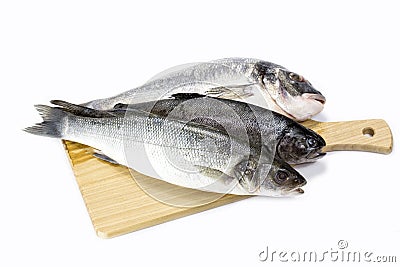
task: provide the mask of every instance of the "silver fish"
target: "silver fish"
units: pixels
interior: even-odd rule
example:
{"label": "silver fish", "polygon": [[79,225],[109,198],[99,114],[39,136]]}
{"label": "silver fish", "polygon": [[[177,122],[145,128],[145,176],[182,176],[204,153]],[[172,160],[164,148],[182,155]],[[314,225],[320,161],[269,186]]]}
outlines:
{"label": "silver fish", "polygon": [[95,155],[99,158],[110,162],[127,166],[149,176],[157,178],[176,185],[211,192],[250,195],[277,196],[299,194],[303,193],[302,186],[306,184],[306,180],[288,164],[276,158],[267,151],[256,157],[251,153],[250,145],[239,141],[211,127],[189,122],[185,123],[140,111],[130,110],[122,114],[115,112],[99,111],[59,101],[52,101],[53,104],[61,104],[63,107],[51,107],[43,105],[35,106],[43,118],[43,122],[25,129],[26,132],[38,135],[65,139],[85,144],[99,150]]}
{"label": "silver fish", "polygon": [[[147,102],[128,105],[121,103],[114,106],[114,110],[119,110],[134,109],[152,113],[160,116],[187,122],[190,121],[210,126],[238,139],[248,139],[253,144],[257,144],[261,143],[287,163],[292,164],[297,164],[313,162],[323,157],[327,153],[322,153],[321,150],[326,144],[323,138],[318,134],[287,117],[277,113],[260,107],[245,103],[231,100],[207,97],[199,94],[192,94],[181,93],[172,95],[172,99],[165,99],[157,101]],[[240,127],[247,132],[242,136],[238,136]],[[260,146],[256,146],[254,149],[260,148]]]}
{"label": "silver fish", "polygon": [[186,65],[177,69],[175,68],[154,78],[143,85],[109,98],[94,100],[81,105],[100,110],[110,109],[119,102],[130,104],[159,100],[176,93],[197,93],[229,99],[233,99],[249,103],[275,111],[298,121],[305,121],[323,110],[325,97],[310,84],[304,77],[276,64],[256,59],[242,58],[228,58],[208,62]]}

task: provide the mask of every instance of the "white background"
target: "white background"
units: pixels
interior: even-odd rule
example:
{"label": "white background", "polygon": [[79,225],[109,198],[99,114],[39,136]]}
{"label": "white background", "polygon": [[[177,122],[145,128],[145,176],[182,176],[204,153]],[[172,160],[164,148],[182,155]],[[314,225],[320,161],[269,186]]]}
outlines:
{"label": "white background", "polygon": [[[399,156],[396,145],[399,134],[399,76],[400,48],[399,33],[400,18],[396,1],[247,1],[238,4],[233,1],[203,1],[196,3],[169,1],[114,1],[107,3],[100,1],[2,1],[0,5],[0,75],[2,127],[0,203],[1,207],[0,266],[103,266],[186,265],[231,264],[251,266],[271,264],[258,261],[258,254],[268,246],[277,250],[335,250],[339,239],[348,241],[350,250],[369,250],[381,255],[396,255],[399,263],[400,218],[399,213],[400,193]],[[253,198],[109,240],[102,240],[95,235],[68,161],[60,141],[29,135],[20,130],[40,120],[32,104],[45,103],[52,99],[61,99],[77,103],[112,95],[139,85],[160,71],[179,64],[236,56],[260,58],[280,64],[307,77],[327,98],[326,108],[316,119],[327,121],[382,118],[388,122],[393,132],[395,144],[393,153],[389,155],[357,152],[331,152],[320,162],[298,169],[310,180],[302,197],[286,199]]]}

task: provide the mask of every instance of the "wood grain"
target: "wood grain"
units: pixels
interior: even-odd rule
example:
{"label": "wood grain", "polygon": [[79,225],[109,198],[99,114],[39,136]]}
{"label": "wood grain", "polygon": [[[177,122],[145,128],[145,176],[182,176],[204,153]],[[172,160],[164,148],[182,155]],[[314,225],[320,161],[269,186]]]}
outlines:
{"label": "wood grain", "polygon": [[[68,141],[63,141],[69,159],[83,198],[97,235],[103,238],[110,238],[179,218],[230,203],[248,198],[248,196],[221,195],[193,190],[173,185],[148,177],[122,166],[110,164],[93,157],[91,148],[84,145]],[[307,127],[311,128],[323,136],[327,142],[326,151],[341,150],[357,150],[387,154],[392,151],[393,138],[389,127],[384,120],[365,120],[363,121],[335,122],[325,122],[309,121],[302,123]],[[163,203],[155,199],[147,193],[149,188],[163,194]],[[187,206],[168,205],[164,203],[183,203]],[[363,134],[371,134],[371,137]]]}
{"label": "wood grain", "polygon": [[305,126],[319,133],[325,140],[328,145],[324,148],[325,152],[334,151],[361,151],[388,154],[392,151],[393,141],[391,130],[387,123],[381,119],[372,119],[368,120],[347,121],[339,122],[322,122],[310,120],[302,123]]}

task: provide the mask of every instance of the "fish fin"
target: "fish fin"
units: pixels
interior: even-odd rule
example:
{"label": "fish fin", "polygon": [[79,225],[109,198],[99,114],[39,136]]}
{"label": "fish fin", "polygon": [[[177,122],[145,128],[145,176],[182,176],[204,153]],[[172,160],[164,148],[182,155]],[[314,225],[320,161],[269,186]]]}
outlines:
{"label": "fish fin", "polygon": [[247,192],[252,194],[259,190],[259,189],[266,178],[269,172],[271,167],[271,163],[261,163],[257,160],[253,158],[250,158],[243,161],[236,166],[235,171],[237,177],[240,177],[239,183]]}
{"label": "fish fin", "polygon": [[104,161],[108,162],[112,164],[121,165],[118,162],[111,158],[106,155],[100,151],[97,151],[92,154],[92,155],[97,158]]}
{"label": "fish fin", "polygon": [[66,111],[77,116],[85,117],[98,118],[111,117],[115,117],[115,115],[111,113],[106,111],[98,110],[74,104],[61,100],[51,100],[50,103],[61,107]]}
{"label": "fish fin", "polygon": [[218,180],[222,180],[222,182],[226,185],[230,184],[237,179],[219,170],[208,167],[200,166],[196,166],[198,167],[201,174],[214,179]]}
{"label": "fish fin", "polygon": [[26,132],[37,135],[58,138],[62,138],[62,123],[63,119],[67,116],[67,113],[63,110],[59,108],[52,107],[44,105],[35,105],[35,107],[43,119],[43,122],[35,124],[34,126],[28,127],[23,130]]}
{"label": "fish fin", "polygon": [[207,96],[202,94],[196,93],[176,93],[171,95],[171,98],[178,99],[187,99],[202,98]]}
{"label": "fish fin", "polygon": [[120,116],[120,115],[124,115],[129,111],[133,111],[136,113],[138,113],[144,115],[159,115],[158,113],[154,113],[151,111],[139,109],[136,109],[134,105],[123,103],[118,103],[113,106],[112,110],[109,110],[107,111],[111,113]]}
{"label": "fish fin", "polygon": [[129,107],[129,105],[124,103],[118,103],[114,105],[113,110],[117,109],[118,110],[127,110]]}
{"label": "fish fin", "polygon": [[239,99],[246,98],[250,97],[254,95],[252,87],[256,84],[245,84],[243,85],[239,85],[221,86],[208,89],[205,93],[206,96],[210,96],[227,99]]}
{"label": "fish fin", "polygon": [[256,180],[254,179],[249,179],[245,177],[241,177],[243,178],[239,180],[239,184],[249,193],[254,193],[259,189],[261,184],[256,182]]}
{"label": "fish fin", "polygon": [[153,112],[153,110],[148,110],[136,109],[134,105],[122,103],[116,103],[112,109],[107,111],[109,112],[116,116],[124,116],[130,112],[132,111],[139,114],[147,116],[158,116],[165,117],[156,112]]}
{"label": "fish fin", "polygon": [[[272,166],[272,162],[264,162],[262,163],[257,160],[250,158],[247,162],[246,166],[241,168],[240,168],[239,172],[236,168],[236,174],[239,178],[239,183],[248,193],[252,194],[256,193],[267,178]],[[244,163],[247,161],[244,161],[237,166]],[[288,163],[283,163],[286,164]]]}

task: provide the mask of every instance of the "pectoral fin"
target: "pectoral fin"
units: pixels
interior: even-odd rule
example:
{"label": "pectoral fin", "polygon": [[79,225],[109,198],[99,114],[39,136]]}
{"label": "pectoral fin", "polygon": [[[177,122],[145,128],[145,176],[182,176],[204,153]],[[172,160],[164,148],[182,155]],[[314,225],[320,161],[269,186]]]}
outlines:
{"label": "pectoral fin", "polygon": [[222,171],[207,167],[199,166],[198,165],[200,173],[205,176],[218,180],[222,182],[226,185],[228,185],[232,183],[235,179],[234,177],[228,175],[223,172]]}
{"label": "pectoral fin", "polygon": [[256,84],[252,83],[254,84],[235,85],[221,86],[208,89],[205,93],[205,95],[227,99],[240,99],[247,98],[253,96]]}
{"label": "pectoral fin", "polygon": [[239,183],[248,193],[253,194],[259,190],[262,184],[267,177],[272,164],[266,163],[261,163],[257,160],[251,158],[243,161],[236,166],[235,171],[235,176],[240,177]]}
{"label": "pectoral fin", "polygon": [[248,178],[244,176],[242,180],[241,178],[239,181],[239,184],[249,193],[251,194],[256,192],[260,187],[260,183],[258,183],[258,181],[254,179],[248,179]]}

